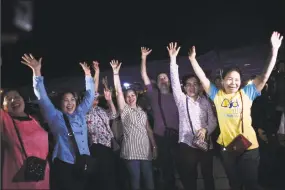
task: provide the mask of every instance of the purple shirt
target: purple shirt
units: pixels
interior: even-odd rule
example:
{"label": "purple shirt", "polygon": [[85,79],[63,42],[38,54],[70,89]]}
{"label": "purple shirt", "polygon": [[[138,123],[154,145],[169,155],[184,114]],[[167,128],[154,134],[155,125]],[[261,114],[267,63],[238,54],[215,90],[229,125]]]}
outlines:
{"label": "purple shirt", "polygon": [[[178,131],[179,129],[179,116],[177,107],[174,100],[173,94],[169,93],[167,94],[161,94],[161,105],[164,115],[168,129],[169,127]],[[146,85],[147,89],[147,94],[150,99],[150,102],[152,107],[154,119],[154,133],[160,136],[164,136],[165,128],[166,127],[164,124],[162,114],[160,110],[159,104],[158,101],[158,95],[159,97],[158,89],[152,87],[152,84]]]}

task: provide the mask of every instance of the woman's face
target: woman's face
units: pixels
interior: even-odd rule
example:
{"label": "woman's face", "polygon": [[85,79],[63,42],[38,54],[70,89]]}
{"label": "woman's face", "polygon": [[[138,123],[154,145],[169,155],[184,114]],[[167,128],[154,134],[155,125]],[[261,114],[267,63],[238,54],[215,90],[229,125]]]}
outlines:
{"label": "woman's face", "polygon": [[137,98],[137,97],[134,91],[130,90],[131,91],[127,91],[125,96],[125,100],[128,105],[132,107],[135,107],[136,106]]}
{"label": "woman's face", "polygon": [[61,110],[66,113],[71,114],[75,111],[76,107],[76,99],[72,93],[67,93],[65,94],[64,94],[62,99],[61,102]]}
{"label": "woman's face", "polygon": [[236,71],[232,71],[228,73],[223,80],[223,86],[225,90],[226,93],[229,94],[235,93],[239,90],[241,83],[241,78],[240,74]]}
{"label": "woman's face", "polygon": [[3,106],[4,110],[8,112],[13,115],[19,115],[23,113],[24,113],[25,105],[24,99],[22,97],[17,91],[10,91],[8,92],[7,92],[4,98],[3,102]]}

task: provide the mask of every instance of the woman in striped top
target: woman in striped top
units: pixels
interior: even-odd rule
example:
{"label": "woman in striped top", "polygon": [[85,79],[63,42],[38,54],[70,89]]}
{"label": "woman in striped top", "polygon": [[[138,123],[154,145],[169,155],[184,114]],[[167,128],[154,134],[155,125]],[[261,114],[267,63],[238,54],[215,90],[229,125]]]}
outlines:
{"label": "woman in striped top", "polygon": [[130,174],[131,180],[131,186],[132,190],[136,190],[140,189],[140,173],[142,172],[143,176],[145,189],[154,189],[153,175],[152,170],[152,164],[151,160],[156,158],[157,154],[156,145],[151,128],[150,128],[146,113],[137,105],[137,96],[134,90],[127,90],[124,95],[122,90],[119,76],[119,72],[121,64],[118,61],[112,60],[110,64],[111,64],[113,70],[114,78],[114,84],[116,92],[116,96],[119,109],[121,114],[121,118],[123,126],[123,140],[121,150],[121,156],[125,161],[126,166]]}

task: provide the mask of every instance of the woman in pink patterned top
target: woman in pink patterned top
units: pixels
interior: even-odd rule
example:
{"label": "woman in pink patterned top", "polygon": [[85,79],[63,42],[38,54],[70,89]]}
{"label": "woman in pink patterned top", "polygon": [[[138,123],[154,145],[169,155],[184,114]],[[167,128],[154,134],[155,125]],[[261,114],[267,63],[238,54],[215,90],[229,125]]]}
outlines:
{"label": "woman in pink patterned top", "polygon": [[197,190],[197,166],[200,161],[202,174],[204,179],[204,185],[206,190],[214,190],[215,188],[213,176],[213,153],[211,150],[213,146],[211,140],[209,146],[210,150],[206,151],[200,149],[192,142],[195,136],[199,138],[199,140],[204,141],[213,132],[217,125],[217,120],[214,115],[210,101],[205,96],[201,95],[201,88],[199,80],[195,75],[190,75],[184,79],[183,85],[185,93],[182,91],[178,71],[178,66],[176,63],[176,58],[180,48],[177,48],[177,43],[170,43],[168,47],[167,47],[171,61],[170,64],[170,72],[172,88],[174,97],[179,113],[179,143],[180,145],[177,166],[178,164],[178,171],[185,190]]}
{"label": "woman in pink patterned top", "polygon": [[[22,140],[27,156],[34,156],[42,159],[46,159],[48,154],[48,134],[39,124],[36,120],[24,112],[25,106],[24,100],[20,94],[17,91],[11,90],[4,93],[3,107],[0,111],[1,112],[0,116],[1,132],[3,146],[4,156],[2,179],[2,189],[49,189],[49,165],[46,166],[44,180],[36,182],[25,182],[24,177],[24,173],[19,171],[22,171],[24,161],[26,158],[21,146],[15,127],[18,129],[20,137]],[[15,123],[14,126],[13,119]]]}
{"label": "woman in pink patterned top", "polygon": [[[91,144],[90,148],[90,152],[92,156],[96,158],[98,166],[94,172],[94,175],[90,176],[89,185],[88,185],[90,189],[94,188],[100,190],[115,190],[116,188],[115,160],[114,156],[115,156],[111,146],[111,142],[114,137],[110,127],[110,120],[115,119],[118,115],[116,109],[112,100],[112,96],[110,90],[104,87],[104,95],[110,109],[110,111],[107,111],[102,108],[98,106],[99,101],[97,96],[93,103],[93,107],[89,111],[86,116],[88,130],[89,144]],[[100,71],[98,62],[94,61],[93,65],[95,72],[94,78],[95,88],[95,93],[99,92],[98,91],[99,81],[99,75]]]}

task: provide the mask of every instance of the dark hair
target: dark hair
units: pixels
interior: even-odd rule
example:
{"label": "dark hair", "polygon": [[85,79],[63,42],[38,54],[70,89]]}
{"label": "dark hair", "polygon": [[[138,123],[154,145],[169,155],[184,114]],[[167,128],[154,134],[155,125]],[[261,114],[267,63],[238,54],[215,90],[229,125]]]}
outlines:
{"label": "dark hair", "polygon": [[182,78],[182,82],[183,86],[185,86],[188,79],[193,78],[195,78],[200,84],[200,81],[198,77],[196,75],[192,74],[186,74],[188,75],[184,75]]}
{"label": "dark hair", "polygon": [[[58,93],[59,94],[55,97],[54,98],[52,101],[55,107],[59,110],[61,110],[61,103],[63,99],[64,95],[68,94],[72,94],[74,97],[75,99],[77,95],[74,91],[67,90],[69,91],[66,91]],[[77,106],[79,101],[77,98],[76,100],[76,104]]]}
{"label": "dark hair", "polygon": [[136,90],[132,88],[127,88],[129,89],[125,89],[123,92],[124,96],[125,99],[127,94],[127,93],[131,91],[135,93],[133,94],[137,95],[135,96],[138,97],[138,94]]}
{"label": "dark hair", "polygon": [[227,68],[223,69],[222,78],[223,79],[225,79],[226,75],[234,71],[238,72],[240,75],[240,77],[242,77],[242,73],[241,70],[237,67],[229,67],[231,68]]}
{"label": "dark hair", "polygon": [[214,79],[214,81],[219,80],[221,80],[221,76],[216,76]]}
{"label": "dark hair", "polygon": [[2,92],[1,97],[1,107],[3,108],[4,99],[7,95],[9,92],[14,91],[18,93],[23,99],[25,102],[25,100],[22,94],[21,95],[21,91],[20,93],[17,89],[11,89],[13,88],[9,89],[6,89]]}

